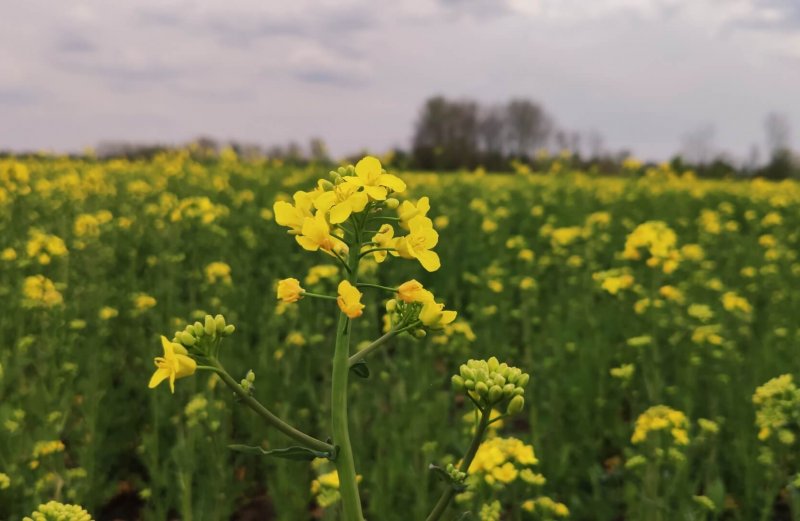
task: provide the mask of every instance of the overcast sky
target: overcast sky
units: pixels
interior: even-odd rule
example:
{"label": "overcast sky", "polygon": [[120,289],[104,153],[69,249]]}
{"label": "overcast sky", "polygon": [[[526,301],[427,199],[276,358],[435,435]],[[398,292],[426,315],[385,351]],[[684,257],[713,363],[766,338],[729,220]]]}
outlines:
{"label": "overcast sky", "polygon": [[0,9],[0,148],[78,150],[105,140],[181,142],[201,134],[268,145],[320,136],[337,156],[367,148],[378,153],[392,146],[408,146],[421,103],[432,94],[473,98],[490,104],[521,95],[540,101],[563,128],[601,132],[609,149],[627,148],[644,158],[662,158],[681,147],[684,136],[713,123],[716,146],[743,158],[754,143],[764,148],[764,118],[769,111],[784,112],[796,130],[792,135],[794,148],[800,145],[800,0],[282,0],[5,0]]}

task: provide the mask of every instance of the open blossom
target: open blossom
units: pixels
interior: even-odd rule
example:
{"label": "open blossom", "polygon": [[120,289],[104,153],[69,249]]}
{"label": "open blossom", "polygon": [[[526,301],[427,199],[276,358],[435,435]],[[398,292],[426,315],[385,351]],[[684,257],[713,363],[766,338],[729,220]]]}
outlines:
{"label": "open blossom", "polygon": [[433,299],[433,295],[428,291],[424,289],[423,285],[414,279],[413,279],[400,285],[397,292],[398,298],[404,302],[408,303],[417,302],[422,302]]}
{"label": "open blossom", "polygon": [[296,234],[300,234],[306,218],[312,217],[312,208],[314,203],[314,199],[312,195],[306,192],[298,191],[293,195],[294,205],[285,201],[277,201],[273,207],[276,222],[282,226],[290,227],[290,233]]}
{"label": "open blossom", "polygon": [[[394,228],[389,224],[383,224],[379,229],[372,239],[375,248],[393,248],[396,241],[394,237]],[[382,250],[380,251],[374,251],[373,254],[374,260],[379,263],[383,262],[386,258],[388,254],[388,250]]]}
{"label": "open blossom", "polygon": [[342,312],[350,318],[353,319],[362,315],[364,307],[365,307],[361,302],[362,293],[348,281],[344,280],[338,285],[338,294],[337,303]]}
{"label": "open blossom", "polygon": [[418,200],[416,204],[409,201],[403,201],[397,210],[400,221],[400,226],[408,231],[409,228],[409,221],[419,215],[425,217],[430,209],[429,197],[423,197]]}
{"label": "open blossom", "polygon": [[305,290],[301,287],[298,279],[292,278],[288,278],[279,281],[277,288],[277,298],[285,303],[294,303],[301,299]]}
{"label": "open blossom", "polygon": [[194,359],[188,356],[186,349],[180,344],[169,341],[166,337],[161,336],[162,345],[164,350],[164,356],[155,358],[155,364],[157,368],[150,380],[149,384],[149,388],[154,388],[166,379],[169,379],[170,390],[174,394],[174,383],[176,379],[186,377],[195,373],[197,365]]}
{"label": "open blossom", "polygon": [[399,193],[405,191],[407,185],[399,178],[390,174],[383,173],[380,161],[376,158],[371,156],[366,156],[357,163],[355,167],[356,176],[350,176],[345,178],[345,182],[353,185],[357,187],[363,187],[366,194],[373,200],[377,200],[381,201],[386,199],[389,189]]}
{"label": "open blossom", "polygon": [[433,294],[430,299],[425,301],[419,315],[419,318],[423,325],[432,329],[439,329],[453,322],[457,315],[457,311],[445,310],[443,303],[438,303],[433,300]]}
{"label": "open blossom", "polygon": [[368,197],[365,192],[359,191],[359,187],[354,184],[345,182],[337,185],[331,191],[322,191],[320,195],[314,200],[314,205],[318,212],[329,213],[329,219],[332,224],[338,224],[347,220],[351,214],[363,211],[368,202]]}
{"label": "open blossom", "polygon": [[316,251],[320,249],[326,252],[331,253],[336,245],[336,240],[330,233],[330,227],[326,220],[323,212],[318,212],[312,217],[306,217],[302,225],[301,234],[296,236],[297,242],[305,249],[309,251]]}
{"label": "open blossom", "polygon": [[438,234],[433,228],[432,222],[429,218],[419,215],[409,221],[409,234],[396,240],[395,246],[397,250],[394,254],[404,258],[410,259],[414,258],[418,260],[425,269],[430,272],[438,270],[441,265],[439,257],[436,253],[431,250],[438,242]]}

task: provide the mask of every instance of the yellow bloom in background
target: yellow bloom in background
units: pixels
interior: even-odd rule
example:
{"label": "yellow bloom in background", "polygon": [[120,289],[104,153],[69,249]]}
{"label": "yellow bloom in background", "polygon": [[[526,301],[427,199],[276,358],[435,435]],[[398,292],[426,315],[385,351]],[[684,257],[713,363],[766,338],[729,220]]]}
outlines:
{"label": "yellow bloom in background", "polygon": [[688,436],[688,431],[689,423],[684,413],[664,405],[658,405],[649,408],[637,418],[634,431],[630,441],[634,444],[640,444],[646,441],[650,433],[661,431],[668,431],[677,445],[687,445],[689,441]]}
{"label": "yellow bloom in background", "polygon": [[752,307],[746,298],[740,296],[734,292],[727,292],[722,295],[721,300],[724,308],[730,312],[738,311],[744,314],[750,314],[752,311]]}
{"label": "yellow bloom in background", "polygon": [[91,515],[79,505],[68,504],[64,504],[54,501],[47,502],[49,503],[39,505],[36,511],[33,512],[30,517],[24,517],[22,521],[92,521]]}
{"label": "yellow bloom in background", "polygon": [[322,250],[330,254],[334,249],[337,240],[330,234],[330,227],[325,218],[323,212],[317,212],[314,217],[309,217],[305,218],[300,235],[295,236],[297,241],[306,251],[313,251]]}
{"label": "yellow bloom in background", "polygon": [[341,311],[351,319],[353,319],[361,316],[365,307],[361,302],[362,293],[348,281],[344,280],[338,285],[338,294],[337,303]]}
{"label": "yellow bloom in background", "polygon": [[384,173],[380,161],[376,158],[369,155],[357,162],[355,168],[356,176],[349,176],[345,178],[345,182],[364,188],[364,192],[373,200],[385,200],[390,189],[398,193],[404,192],[406,188],[406,184],[396,176]]}
{"label": "yellow bloom in background", "polygon": [[145,311],[155,306],[157,302],[155,298],[147,294],[143,293],[139,293],[134,296],[133,301],[134,306],[135,310],[140,312]]}
{"label": "yellow bloom in background", "polygon": [[406,303],[421,302],[427,299],[432,299],[433,295],[431,293],[424,289],[423,285],[414,279],[405,282],[398,287],[397,295],[399,299]]}
{"label": "yellow bloom in background", "polygon": [[409,221],[415,217],[420,215],[425,217],[430,209],[429,197],[423,197],[418,200],[416,204],[409,201],[403,201],[397,210],[400,221],[400,226],[408,231],[409,228]]}
{"label": "yellow bloom in background", "polygon": [[42,275],[27,276],[23,283],[22,292],[25,300],[24,304],[29,307],[51,308],[63,304],[63,298],[61,294],[55,287],[53,281]]}
{"label": "yellow bloom in background", "polygon": [[9,247],[2,250],[0,254],[0,260],[9,262],[13,261],[17,259],[17,253],[13,248]]}
{"label": "yellow bloom in background", "polygon": [[169,379],[170,390],[174,394],[174,380],[189,376],[195,373],[197,365],[194,359],[188,356],[186,349],[180,344],[174,343],[168,340],[165,336],[161,336],[161,340],[164,351],[164,357],[156,357],[154,361],[157,368],[150,380],[148,386],[150,389],[154,388],[166,379]]}
{"label": "yellow bloom in background", "polygon": [[350,183],[341,183],[329,191],[322,191],[320,195],[314,200],[314,205],[318,212],[329,213],[329,219],[332,224],[338,224],[347,220],[352,213],[357,213],[363,211],[367,204],[369,199],[366,193],[360,191],[357,185]]}
{"label": "yellow bloom in background", "polygon": [[277,298],[283,302],[288,303],[294,303],[301,299],[305,290],[301,287],[298,279],[292,278],[279,280],[277,287]]}
{"label": "yellow bloom in background", "polygon": [[115,317],[119,314],[118,310],[112,307],[104,306],[98,313],[99,318],[103,320],[109,320]]}
{"label": "yellow bloom in background", "polygon": [[438,242],[438,234],[433,228],[432,221],[426,217],[422,216],[417,216],[410,220],[409,225],[410,233],[406,236],[398,238],[395,244],[397,250],[396,254],[403,258],[412,259],[417,259],[420,263],[427,271],[432,272],[438,270],[441,265],[439,257],[436,253],[431,250]]}
{"label": "yellow bloom in background", "polygon": [[231,274],[231,267],[226,263],[217,261],[219,262],[213,262],[207,265],[205,269],[206,280],[211,284],[215,284],[219,282],[226,285],[230,285],[232,283]]}
{"label": "yellow bloom in background", "polygon": [[329,264],[322,264],[310,268],[304,280],[307,285],[311,285],[318,284],[323,279],[332,279],[336,277],[339,271],[337,267]]}

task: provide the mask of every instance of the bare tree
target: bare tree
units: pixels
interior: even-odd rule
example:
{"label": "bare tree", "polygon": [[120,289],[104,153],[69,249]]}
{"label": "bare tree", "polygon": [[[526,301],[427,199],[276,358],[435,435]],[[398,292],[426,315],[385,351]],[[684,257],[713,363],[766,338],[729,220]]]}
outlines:
{"label": "bare tree", "polygon": [[553,122],[540,105],[529,100],[523,99],[513,99],[506,107],[506,115],[508,139],[511,153],[519,157],[525,157],[530,155],[539,147],[545,144],[553,129]]}
{"label": "bare tree", "polygon": [[785,115],[775,112],[771,112],[765,119],[765,126],[767,145],[770,152],[773,156],[784,151],[789,149],[790,136],[791,132],[788,119]]}
{"label": "bare tree", "polygon": [[468,100],[458,101],[450,101],[441,96],[428,99],[423,107],[415,131],[413,142],[414,156],[422,168],[450,169],[475,166],[478,158],[478,135],[479,123],[477,102]]}
{"label": "bare tree", "polygon": [[681,153],[686,161],[694,164],[705,165],[712,161],[714,154],[714,149],[715,127],[711,124],[704,124],[684,135],[682,139]]}

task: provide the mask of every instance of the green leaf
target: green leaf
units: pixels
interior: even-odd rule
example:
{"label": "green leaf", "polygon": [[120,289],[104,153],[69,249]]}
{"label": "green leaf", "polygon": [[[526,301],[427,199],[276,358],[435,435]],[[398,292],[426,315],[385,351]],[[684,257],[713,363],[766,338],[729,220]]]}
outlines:
{"label": "green leaf", "polygon": [[350,368],[351,371],[360,378],[367,379],[370,377],[370,371],[365,361],[364,360],[360,360],[352,366]]}
{"label": "green leaf", "polygon": [[331,458],[330,452],[317,451],[299,446],[295,446],[279,449],[266,450],[260,447],[243,445],[229,445],[228,448],[235,451],[250,454],[275,457],[285,459],[300,461],[310,461],[316,458]]}

